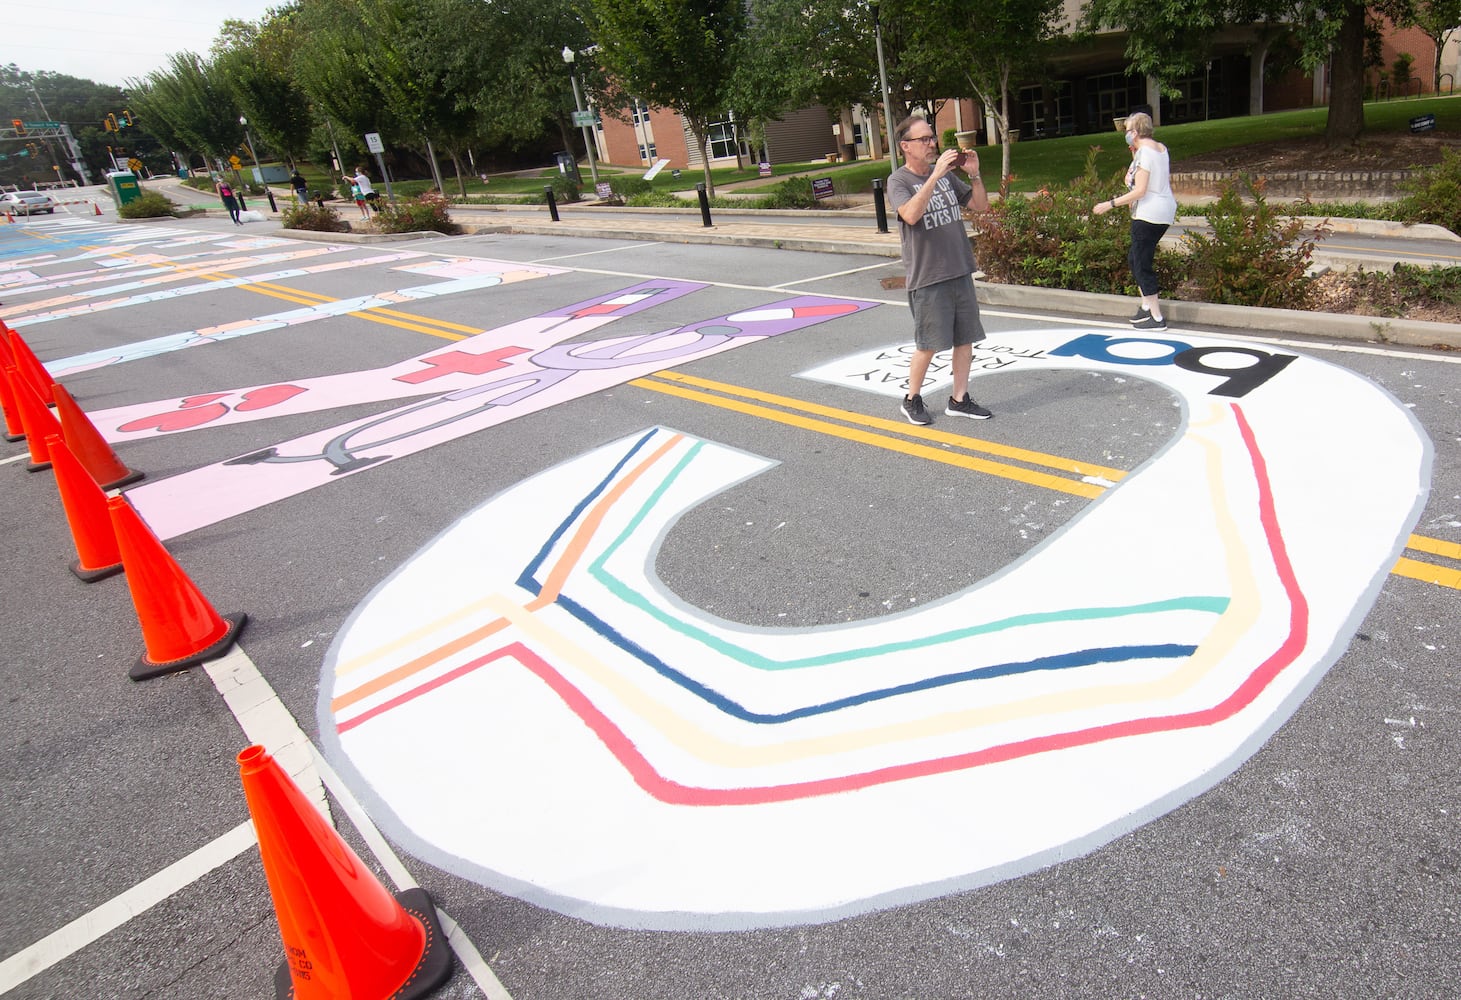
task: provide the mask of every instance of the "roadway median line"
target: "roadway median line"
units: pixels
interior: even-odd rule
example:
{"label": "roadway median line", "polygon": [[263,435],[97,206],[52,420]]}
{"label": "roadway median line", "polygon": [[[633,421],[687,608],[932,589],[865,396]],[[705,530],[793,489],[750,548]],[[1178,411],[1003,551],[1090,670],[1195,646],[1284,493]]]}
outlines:
{"label": "roadway median line", "polygon": [[[879,422],[867,415],[800,403],[796,409],[822,411],[833,418],[862,425],[850,426],[713,393],[680,384],[684,377],[662,380],[650,377],[631,380],[630,385],[883,449],[1092,499],[1103,494],[1108,484],[1069,479],[1032,469],[1007,464],[915,441],[904,440],[864,429]],[[970,450],[986,450],[989,443],[944,432],[924,431],[911,425],[907,431],[889,421],[901,434]],[[773,399],[783,398],[739,389],[739,393]]]}
{"label": "roadway median line", "polygon": [[[440,320],[420,317],[383,307],[372,307],[343,314],[452,341],[461,341],[482,332],[480,329]],[[307,306],[323,305],[341,301],[337,298],[260,281],[253,281],[233,287]],[[223,272],[214,271],[198,276],[234,280],[244,277]]]}
{"label": "roadway median line", "polygon": [[[897,452],[1090,498],[1098,497],[1128,474],[1121,470],[917,426],[858,413],[666,370],[628,383],[641,388]],[[1461,569],[1403,556],[1392,569],[1393,574],[1461,591]],[[1086,477],[1077,481],[888,437],[858,428],[871,428],[968,450],[975,450]],[[1407,549],[1461,561],[1461,544],[1413,534],[1407,539]],[[830,421],[844,421],[860,427],[846,427]],[[799,416],[797,411],[827,419]]]}

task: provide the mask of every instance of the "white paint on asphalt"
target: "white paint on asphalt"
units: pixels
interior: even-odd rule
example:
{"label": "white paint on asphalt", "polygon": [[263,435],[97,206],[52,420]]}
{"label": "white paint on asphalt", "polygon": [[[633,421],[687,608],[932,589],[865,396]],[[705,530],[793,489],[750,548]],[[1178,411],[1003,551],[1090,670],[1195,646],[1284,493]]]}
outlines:
{"label": "white paint on asphalt", "polygon": [[220,837],[0,963],[0,994],[10,990],[87,946],[241,854],[256,843],[252,822],[245,821]]}

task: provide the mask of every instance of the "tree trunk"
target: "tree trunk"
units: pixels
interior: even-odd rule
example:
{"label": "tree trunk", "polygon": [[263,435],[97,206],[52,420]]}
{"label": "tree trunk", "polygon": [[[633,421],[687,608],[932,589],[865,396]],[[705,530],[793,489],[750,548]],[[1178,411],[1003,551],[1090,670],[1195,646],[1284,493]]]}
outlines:
{"label": "tree trunk", "polygon": [[1364,130],[1363,81],[1366,7],[1361,3],[1350,3],[1344,10],[1341,25],[1332,50],[1330,100],[1326,126],[1326,144],[1331,148],[1355,144]]}
{"label": "tree trunk", "polygon": [[701,151],[704,180],[707,196],[713,198],[715,194],[714,184],[711,173],[710,156],[706,133],[705,123],[692,121],[687,118],[692,135]]}
{"label": "tree trunk", "polygon": [[444,183],[440,171],[434,147],[430,139],[426,138],[424,140],[428,160],[431,166],[431,170],[436,188],[436,190],[444,196]]}
{"label": "tree trunk", "polygon": [[462,164],[459,152],[454,148],[449,150],[449,154],[453,163],[460,196],[464,199],[467,197],[467,192],[462,168]]}

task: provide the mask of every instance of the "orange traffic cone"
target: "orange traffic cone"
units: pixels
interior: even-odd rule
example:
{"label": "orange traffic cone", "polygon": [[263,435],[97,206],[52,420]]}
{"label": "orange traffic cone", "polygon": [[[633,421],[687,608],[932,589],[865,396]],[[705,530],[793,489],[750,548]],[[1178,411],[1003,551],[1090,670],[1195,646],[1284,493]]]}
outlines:
{"label": "orange traffic cone", "polygon": [[260,854],[279,924],[286,958],[276,977],[276,995],[309,1000],[348,997],[412,1000],[426,995],[447,979],[451,971],[451,955],[427,892],[416,887],[392,896],[261,745],[253,745],[238,755],[244,792],[258,838]]}
{"label": "orange traffic cone", "polygon": [[14,224],[13,216],[8,210],[5,214],[7,223]]}
{"label": "orange traffic cone", "polygon": [[23,440],[25,436],[24,428],[17,398],[14,394],[10,372],[15,369],[12,363],[0,359],[0,410],[3,410],[4,422],[4,440],[11,442]]}
{"label": "orange traffic cone", "polygon": [[16,331],[9,329],[9,345],[14,356],[16,367],[32,385],[35,389],[36,393],[47,406],[54,405],[54,399],[51,393],[52,378],[43,365]]}
{"label": "orange traffic cone", "polygon": [[61,436],[51,435],[45,442],[55,473],[55,478],[79,557],[71,567],[73,573],[85,582],[92,582],[120,573],[123,567],[107,507],[107,497],[88,471],[72,453]]}
{"label": "orange traffic cone", "polygon": [[143,479],[145,473],[131,470],[123,464],[95,426],[75,402],[66,389],[58,383],[52,386],[59,422],[68,447],[103,490],[117,489]]}
{"label": "orange traffic cone", "polygon": [[115,496],[107,501],[112,525],[143,634],[145,650],[128,674],[135,681],[181,670],[217,656],[231,646],[248,617],[243,613],[220,616],[124,498]]}
{"label": "orange traffic cone", "polygon": [[98,202],[93,202],[94,209],[94,213],[96,216],[100,216],[103,214]]}
{"label": "orange traffic cone", "polygon": [[49,409],[38,397],[30,383],[12,366],[6,366],[5,370],[15,396],[32,462],[27,467],[28,471],[35,472],[50,468],[51,463],[45,445],[46,438],[50,435],[62,435],[59,423]]}

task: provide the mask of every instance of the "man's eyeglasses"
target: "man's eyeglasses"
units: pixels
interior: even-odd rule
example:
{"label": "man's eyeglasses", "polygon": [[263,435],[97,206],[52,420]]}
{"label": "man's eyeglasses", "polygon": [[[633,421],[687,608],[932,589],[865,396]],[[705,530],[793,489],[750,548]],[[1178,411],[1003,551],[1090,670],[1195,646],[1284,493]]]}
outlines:
{"label": "man's eyeglasses", "polygon": [[930,134],[926,136],[912,136],[906,137],[904,141],[913,142],[937,142],[935,135]]}

